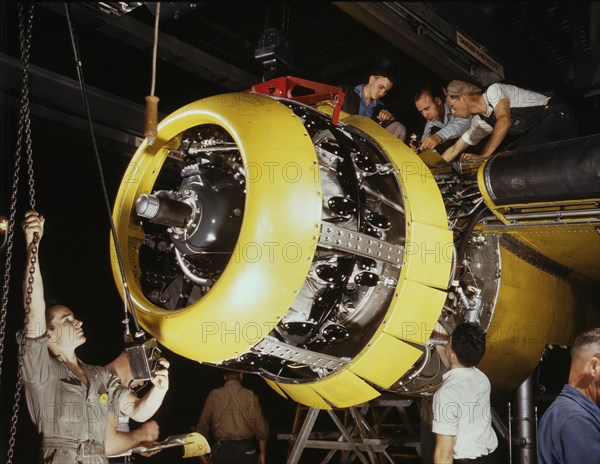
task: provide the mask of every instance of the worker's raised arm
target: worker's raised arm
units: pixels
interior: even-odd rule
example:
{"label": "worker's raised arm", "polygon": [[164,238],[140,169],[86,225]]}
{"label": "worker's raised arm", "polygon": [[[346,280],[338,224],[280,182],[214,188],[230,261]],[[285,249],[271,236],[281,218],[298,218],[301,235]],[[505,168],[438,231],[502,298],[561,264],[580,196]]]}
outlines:
{"label": "worker's raised arm", "polygon": [[[29,338],[35,338],[43,335],[46,331],[44,290],[39,261],[39,246],[44,230],[45,219],[42,215],[34,211],[26,211],[22,226],[25,235],[26,253],[26,259],[23,286],[24,308],[29,303],[30,311],[25,330],[25,335]],[[33,273],[30,273],[31,263],[34,247],[37,247],[36,260],[33,264],[35,269]],[[34,237],[37,233],[37,240],[34,244]]]}

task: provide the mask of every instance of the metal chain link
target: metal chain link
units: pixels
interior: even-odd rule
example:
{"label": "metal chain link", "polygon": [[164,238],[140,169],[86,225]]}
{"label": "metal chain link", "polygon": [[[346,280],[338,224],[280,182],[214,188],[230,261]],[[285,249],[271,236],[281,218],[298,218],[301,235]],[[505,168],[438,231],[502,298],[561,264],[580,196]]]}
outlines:
{"label": "metal chain link", "polygon": [[[5,334],[12,255],[12,250],[17,203],[19,177],[23,140],[25,141],[28,169],[30,201],[31,210],[35,208],[35,191],[33,177],[33,165],[30,121],[28,73],[30,52],[34,5],[28,3],[27,16],[27,23],[25,24],[23,3],[19,3],[18,7],[20,47],[23,72],[18,128],[13,176],[9,221],[7,231],[7,246],[2,297],[2,307],[0,319],[0,379],[2,375],[2,370]],[[7,459],[6,464],[12,464],[15,442],[22,383],[21,369],[23,362],[24,342],[25,332],[18,342],[19,349],[17,379]],[[30,264],[27,294],[24,322],[25,327],[28,323],[31,299],[30,295],[33,289],[33,275],[37,258],[37,235],[32,246],[32,254]]]}
{"label": "metal chain link", "polygon": [[5,330],[11,268],[12,266],[12,250],[17,203],[23,138],[26,139],[29,170],[31,203],[32,209],[35,205],[33,183],[33,168],[31,152],[29,113],[29,96],[28,75],[29,53],[31,42],[31,33],[33,14],[33,5],[30,6],[27,25],[24,27],[23,4],[19,3],[18,7],[19,19],[19,33],[21,45],[23,73],[20,107],[15,159],[13,171],[12,189],[9,218],[7,229],[7,246],[2,297],[2,308],[0,320],[0,379],[2,375]]}
{"label": "metal chain link", "polygon": [[28,284],[26,291],[25,305],[24,328],[18,340],[19,349],[18,356],[18,363],[17,378],[11,423],[9,446],[6,464],[12,464],[12,460],[14,453],[14,449],[16,441],[16,436],[19,410],[20,406],[21,392],[23,383],[22,372],[25,347],[25,339],[27,335],[26,330],[29,320],[30,308],[32,300],[31,296],[33,291],[34,276],[38,249],[37,247],[38,239],[37,233],[35,233],[31,247],[31,254],[29,271]]}

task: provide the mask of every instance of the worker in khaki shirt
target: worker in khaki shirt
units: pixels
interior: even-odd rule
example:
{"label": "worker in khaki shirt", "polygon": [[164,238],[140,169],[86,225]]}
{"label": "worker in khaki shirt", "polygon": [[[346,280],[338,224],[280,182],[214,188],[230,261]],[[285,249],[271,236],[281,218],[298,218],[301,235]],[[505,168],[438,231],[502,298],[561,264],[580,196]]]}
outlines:
{"label": "worker in khaki shirt", "polygon": [[[252,391],[242,386],[243,373],[237,372],[228,372],[224,375],[225,385],[211,391],[206,401],[195,430],[208,438],[210,431],[215,439],[211,455],[213,464],[266,464],[266,447],[269,431],[268,425],[262,411],[258,396]],[[256,444],[254,438],[258,439],[259,448],[257,453]]]}

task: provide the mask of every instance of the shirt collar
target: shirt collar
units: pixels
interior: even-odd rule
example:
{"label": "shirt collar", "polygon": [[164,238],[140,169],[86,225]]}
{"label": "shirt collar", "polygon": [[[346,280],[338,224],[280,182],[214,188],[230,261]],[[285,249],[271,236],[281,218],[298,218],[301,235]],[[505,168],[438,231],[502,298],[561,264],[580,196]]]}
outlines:
{"label": "shirt collar", "polygon": [[451,369],[448,371],[443,375],[443,379],[444,381],[448,379],[448,378],[452,378],[459,377],[466,374],[470,372],[475,368],[473,367],[460,367],[462,368],[457,368]]}

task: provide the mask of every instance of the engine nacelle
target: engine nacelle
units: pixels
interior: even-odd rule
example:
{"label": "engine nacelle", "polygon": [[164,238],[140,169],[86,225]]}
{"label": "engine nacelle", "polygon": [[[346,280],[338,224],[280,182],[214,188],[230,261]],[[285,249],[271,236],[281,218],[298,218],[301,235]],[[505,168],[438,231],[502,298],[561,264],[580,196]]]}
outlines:
{"label": "engine nacelle", "polygon": [[[447,166],[433,174],[413,151],[368,118],[344,115],[337,125],[325,111],[292,100],[245,93],[233,93],[200,100],[172,113],[159,126],[155,143],[143,142],[134,157],[135,179],[128,175],[121,185],[113,213],[132,299],[141,325],[171,351],[200,362],[261,375],[275,390],[303,404],[321,408],[352,406],[371,400],[385,390],[414,395],[429,394],[439,386],[446,368],[435,347],[444,345],[453,327],[463,319],[478,323],[488,332],[488,353],[483,363],[487,373],[505,390],[515,386],[533,369],[547,342],[570,339],[576,329],[574,311],[585,300],[576,295],[568,278],[556,276],[522,258],[523,245],[510,230],[490,230],[479,221],[494,208],[486,203],[485,185],[477,180],[475,172],[460,175]],[[510,324],[537,324],[544,310],[552,314],[534,342],[530,339],[507,341]],[[506,378],[501,353],[511,351],[512,372]],[[119,268],[113,258],[115,281],[120,282]],[[559,294],[548,298],[550,288],[559,288]],[[543,311],[537,303],[545,297]]]}

